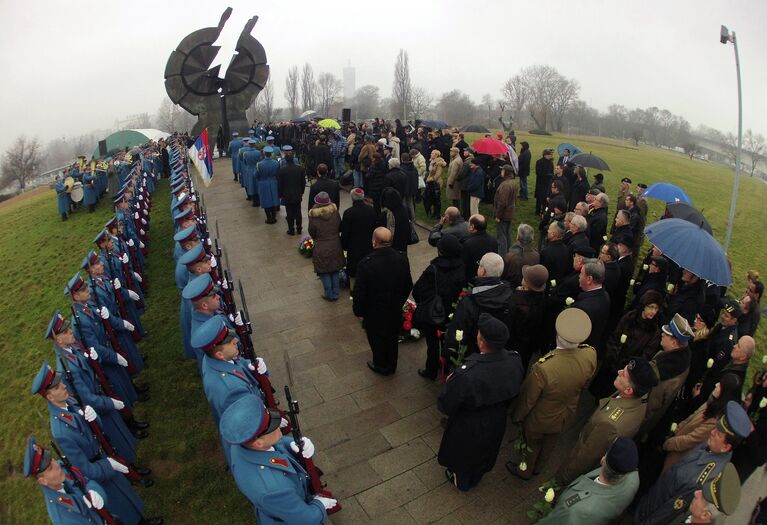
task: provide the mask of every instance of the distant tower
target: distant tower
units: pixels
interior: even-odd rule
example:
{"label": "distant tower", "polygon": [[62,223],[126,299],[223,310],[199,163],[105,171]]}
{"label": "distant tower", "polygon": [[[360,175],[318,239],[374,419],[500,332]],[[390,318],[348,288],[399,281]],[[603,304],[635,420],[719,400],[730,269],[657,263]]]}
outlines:
{"label": "distant tower", "polygon": [[349,65],[343,69],[343,79],[344,99],[349,102],[355,95],[356,89],[356,73],[355,68],[351,66],[349,60]]}

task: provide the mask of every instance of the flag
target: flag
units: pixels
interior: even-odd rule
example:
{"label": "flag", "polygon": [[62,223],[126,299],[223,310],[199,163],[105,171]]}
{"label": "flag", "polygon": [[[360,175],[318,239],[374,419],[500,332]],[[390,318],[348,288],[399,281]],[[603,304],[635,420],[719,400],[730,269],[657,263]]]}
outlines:
{"label": "flag", "polygon": [[192,147],[187,152],[192,163],[206,187],[210,184],[213,174],[212,160],[209,145],[207,128],[205,128],[196,140]]}

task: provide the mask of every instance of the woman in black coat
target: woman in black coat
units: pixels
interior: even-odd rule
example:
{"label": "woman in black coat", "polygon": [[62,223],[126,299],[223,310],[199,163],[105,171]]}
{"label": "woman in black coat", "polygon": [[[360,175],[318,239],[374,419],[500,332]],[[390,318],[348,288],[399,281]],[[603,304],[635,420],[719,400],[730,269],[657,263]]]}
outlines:
{"label": "woman in black coat", "polygon": [[364,188],[366,196],[373,201],[374,208],[377,214],[381,212],[381,198],[383,189],[386,185],[386,176],[387,168],[383,162],[383,158],[379,152],[373,153],[373,161],[369,171],[364,179]]}
{"label": "woman in black coat", "polygon": [[585,197],[589,190],[589,185],[584,167],[578,166],[574,169],[574,178],[570,190],[569,211],[573,211],[577,203],[585,201]]}
{"label": "woman in black coat", "polygon": [[341,223],[340,232],[342,247],[347,253],[346,273],[350,277],[355,277],[358,263],[364,257],[373,250],[371,241],[377,218],[374,209],[364,201],[365,194],[361,188],[355,188],[350,192],[352,205],[344,211]]}
{"label": "woman in black coat", "polygon": [[528,186],[527,179],[530,174],[531,158],[531,153],[529,147],[529,143],[525,141],[521,141],[521,149],[518,158],[518,162],[520,185],[520,200],[528,200]]}
{"label": "woman in black coat", "polygon": [[382,190],[381,201],[382,212],[379,219],[379,225],[384,226],[393,232],[392,248],[406,255],[410,233],[410,222],[408,212],[402,202],[402,198],[399,192],[392,187],[387,187]]}
{"label": "woman in black coat", "polygon": [[[444,235],[437,244],[438,256],[432,260],[415,284],[413,290],[413,297],[417,305],[422,304],[431,299],[438,292],[444,306],[446,318],[453,312],[453,306],[466,283],[463,261],[461,255],[461,244],[454,235]],[[433,326],[419,323],[417,313],[414,320],[414,326],[421,331],[426,340],[427,346],[427,356],[425,368],[418,370],[418,374],[425,378],[433,380],[438,376],[441,339],[437,334],[438,329],[444,332],[445,326]]]}

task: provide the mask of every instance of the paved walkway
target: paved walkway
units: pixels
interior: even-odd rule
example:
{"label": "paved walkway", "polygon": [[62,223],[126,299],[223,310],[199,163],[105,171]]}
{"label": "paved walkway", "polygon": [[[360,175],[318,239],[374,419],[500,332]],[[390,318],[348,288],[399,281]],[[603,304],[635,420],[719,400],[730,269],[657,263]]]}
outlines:
{"label": "paved walkway", "polygon": [[[222,241],[228,253],[233,277],[242,281],[253,325],[256,354],[265,358],[280,399],[284,398],[282,385],[288,384],[301,407],[300,423],[303,431],[317,446],[316,462],[325,472],[324,480],[345,508],[331,518],[334,524],[476,524],[529,523],[526,513],[541,496],[536,487],[551,476],[551,467],[534,481],[524,483],[505,472],[504,463],[511,455],[511,435],[507,436],[494,470],[485,476],[479,486],[468,494],[458,492],[446,479],[436,457],[442,433],[435,401],[440,387],[417,376],[416,371],[425,361],[425,342],[401,344],[398,371],[393,377],[382,377],[368,370],[366,362],[371,356],[363,329],[351,310],[348,291],[342,291],[341,300],[332,304],[321,299],[322,285],[313,271],[311,261],[297,254],[298,236],[287,236],[283,209],[276,225],[266,225],[263,209],[250,207],[239,184],[232,181],[229,161],[214,162],[216,176],[210,187],[203,190],[212,232],[214,222],[218,220]],[[426,232],[422,231],[422,242],[408,249],[414,282],[436,252],[425,240]],[[767,492],[767,478],[756,479],[754,491]],[[563,444],[551,463],[557,465],[567,448]],[[348,193],[342,192],[341,211],[350,205]],[[577,424],[562,442],[575,438]],[[304,231],[308,223],[303,202]],[[741,518],[730,522],[745,523]]]}

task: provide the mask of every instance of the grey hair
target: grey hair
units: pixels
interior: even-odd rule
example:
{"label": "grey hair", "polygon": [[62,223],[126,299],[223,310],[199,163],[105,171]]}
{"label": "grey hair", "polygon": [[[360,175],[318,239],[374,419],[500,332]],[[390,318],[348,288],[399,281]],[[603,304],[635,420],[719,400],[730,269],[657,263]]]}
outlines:
{"label": "grey hair", "polygon": [[517,238],[521,244],[525,245],[529,245],[533,242],[534,236],[534,229],[528,224],[523,223],[519,225],[517,232]]}
{"label": "grey hair", "polygon": [[579,215],[575,215],[570,221],[577,229],[580,232],[586,231],[587,227],[587,221],[583,216]]}
{"label": "grey hair", "polygon": [[388,166],[390,169],[399,168],[401,164],[400,163],[400,159],[395,158],[391,158],[388,162]]}
{"label": "grey hair", "polygon": [[488,252],[479,260],[479,266],[485,269],[486,275],[490,277],[499,277],[502,275],[504,268],[504,260],[499,254],[492,252]]}
{"label": "grey hair", "polygon": [[586,275],[592,278],[595,283],[602,284],[604,281],[605,272],[605,268],[603,262],[596,259],[587,259],[584,263],[583,267]]}

